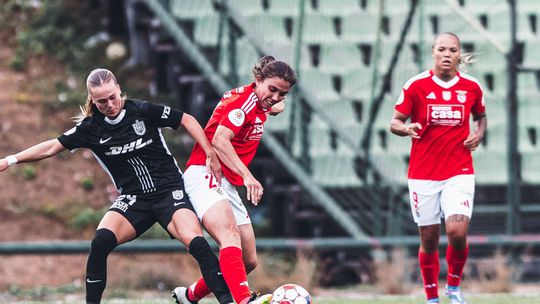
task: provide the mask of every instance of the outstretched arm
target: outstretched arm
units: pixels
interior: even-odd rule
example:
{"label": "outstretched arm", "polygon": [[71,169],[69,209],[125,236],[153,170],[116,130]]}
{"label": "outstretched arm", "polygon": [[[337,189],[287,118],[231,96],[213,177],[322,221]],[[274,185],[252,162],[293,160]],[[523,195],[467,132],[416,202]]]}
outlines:
{"label": "outstretched arm", "polygon": [[206,165],[212,172],[216,179],[218,183],[221,183],[221,179],[222,175],[221,166],[217,155],[212,145],[208,139],[203,129],[196,119],[192,116],[186,113],[184,113],[181,120],[181,124],[195,140],[199,144],[206,154]]}
{"label": "outstretched arm", "polygon": [[20,163],[38,161],[47,158],[51,157],[65,150],[64,146],[56,139],[52,139],[31,147],[14,155],[8,156],[0,160],[0,172],[5,170],[8,167],[16,163]]}
{"label": "outstretched arm", "polygon": [[234,133],[231,129],[219,124],[213,138],[212,143],[221,161],[229,168],[244,178],[244,184],[247,189],[247,199],[251,201],[255,205],[257,205],[263,194],[263,188],[259,181],[255,179],[255,178],[245,164],[241,160],[234,149],[231,140],[234,136]]}

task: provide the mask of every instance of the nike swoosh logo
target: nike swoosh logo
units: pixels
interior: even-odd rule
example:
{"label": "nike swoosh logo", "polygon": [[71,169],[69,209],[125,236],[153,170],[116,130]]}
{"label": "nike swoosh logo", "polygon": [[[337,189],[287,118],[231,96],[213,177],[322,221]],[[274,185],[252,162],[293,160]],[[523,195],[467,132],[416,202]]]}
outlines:
{"label": "nike swoosh logo", "polygon": [[176,202],[175,201],[174,206],[182,205],[180,204],[185,204],[185,202]]}
{"label": "nike swoosh logo", "polygon": [[99,143],[100,141],[100,144],[102,144],[110,140],[112,137],[110,137],[106,139],[100,139]]}
{"label": "nike swoosh logo", "polygon": [[103,281],[101,280],[93,280],[87,279],[87,281],[86,279],[87,283],[95,283]]}

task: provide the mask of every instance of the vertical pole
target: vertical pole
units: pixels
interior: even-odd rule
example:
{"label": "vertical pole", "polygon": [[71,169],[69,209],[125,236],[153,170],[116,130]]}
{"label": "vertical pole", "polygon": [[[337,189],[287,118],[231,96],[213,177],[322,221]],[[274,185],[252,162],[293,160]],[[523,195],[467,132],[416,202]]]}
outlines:
{"label": "vertical pole", "polygon": [[[307,126],[302,127],[300,124],[307,122],[302,116],[303,113],[299,98],[300,94],[296,94],[296,90],[292,90],[290,107],[291,115],[289,127],[289,131],[286,138],[287,145],[294,156],[294,153],[292,147],[295,140],[296,134],[300,133],[300,136],[307,137],[307,134],[296,131],[301,128],[307,130]],[[303,37],[303,27],[305,11],[305,0],[299,0],[299,14],[294,22],[294,29],[293,36],[295,40],[294,51],[293,65],[297,74],[297,76],[300,80],[301,68],[301,53]],[[301,147],[301,158],[304,159],[302,156],[305,156],[309,147]],[[303,143],[303,140],[299,141]]]}
{"label": "vertical pole", "polygon": [[521,201],[520,193],[519,174],[518,134],[517,109],[518,105],[517,94],[517,76],[518,72],[517,67],[516,36],[517,27],[516,26],[516,5],[515,0],[508,0],[510,11],[510,28],[511,42],[510,49],[506,56],[508,76],[507,83],[508,86],[507,97],[508,104],[507,109],[507,139],[508,137],[507,146],[508,182],[506,195],[508,210],[506,222],[506,227],[507,233],[512,234],[519,233],[520,227],[520,219],[521,215],[519,206]]}

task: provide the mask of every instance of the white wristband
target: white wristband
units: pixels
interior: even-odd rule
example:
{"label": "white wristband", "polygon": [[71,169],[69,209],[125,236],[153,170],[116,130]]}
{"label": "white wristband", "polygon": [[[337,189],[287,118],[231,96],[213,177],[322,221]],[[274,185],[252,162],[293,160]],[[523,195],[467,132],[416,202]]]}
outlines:
{"label": "white wristband", "polygon": [[17,159],[14,155],[10,155],[5,158],[7,160],[8,166],[10,166],[15,164],[19,161]]}

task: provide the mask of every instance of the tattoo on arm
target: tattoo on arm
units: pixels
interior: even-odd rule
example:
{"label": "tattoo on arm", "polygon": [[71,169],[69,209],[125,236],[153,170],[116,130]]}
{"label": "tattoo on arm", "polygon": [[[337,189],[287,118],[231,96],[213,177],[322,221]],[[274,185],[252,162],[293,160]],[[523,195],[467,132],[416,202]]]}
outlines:
{"label": "tattoo on arm", "polygon": [[469,219],[469,217],[465,215],[458,214],[454,214],[454,215],[449,216],[446,222],[467,222]]}

